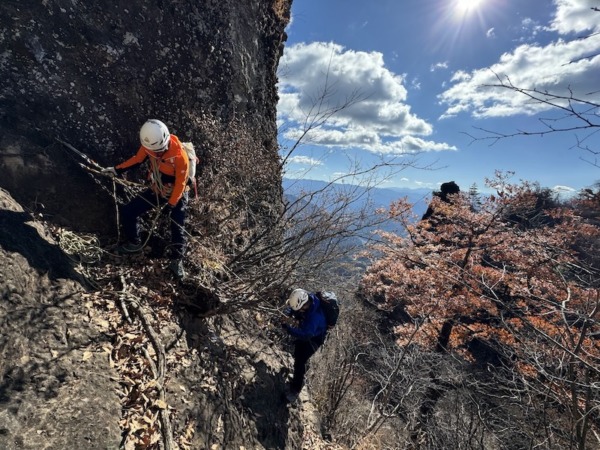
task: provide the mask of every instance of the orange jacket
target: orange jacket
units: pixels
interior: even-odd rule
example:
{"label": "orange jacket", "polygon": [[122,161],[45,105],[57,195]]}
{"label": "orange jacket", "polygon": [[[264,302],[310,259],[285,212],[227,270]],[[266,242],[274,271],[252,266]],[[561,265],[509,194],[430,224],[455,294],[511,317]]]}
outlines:
{"label": "orange jacket", "polygon": [[[189,161],[187,154],[177,136],[171,134],[168,150],[162,154],[158,154],[149,150],[142,146],[138,150],[134,156],[114,168],[120,173],[142,163],[148,158],[152,158],[158,165],[158,169],[161,175],[161,182],[165,187],[172,188],[168,202],[171,206],[175,206],[181,198],[185,190],[188,181]],[[157,181],[152,178],[152,187],[156,191],[158,187]],[[151,177],[153,169],[149,169],[149,176]]]}

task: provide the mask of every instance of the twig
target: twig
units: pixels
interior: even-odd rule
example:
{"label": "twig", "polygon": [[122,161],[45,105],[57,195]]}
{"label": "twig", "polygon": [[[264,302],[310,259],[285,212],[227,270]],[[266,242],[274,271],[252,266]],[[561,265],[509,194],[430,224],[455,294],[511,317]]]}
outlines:
{"label": "twig", "polygon": [[132,321],[128,312],[127,306],[123,297],[120,296],[119,299],[120,305],[124,315],[128,323],[130,324],[133,322]]}
{"label": "twig", "polygon": [[146,348],[143,348],[143,351],[144,355],[148,361],[149,364],[152,372],[155,379],[158,379],[158,371],[155,363],[151,356]]}
{"label": "twig", "polygon": [[125,281],[124,276],[120,277],[123,288],[120,293],[123,294],[119,296],[119,302],[124,315],[128,323],[131,325],[132,321],[130,317],[124,297],[128,294],[127,293],[126,289],[127,285]]}
{"label": "twig", "polygon": [[[153,328],[147,315],[138,299],[127,292],[127,296],[123,296],[122,300],[127,301],[129,305],[139,318],[152,344],[156,354],[157,364],[151,363],[151,369],[156,375],[158,399],[162,405],[166,405],[166,396],[164,386],[164,382],[166,367],[166,361],[165,350],[160,338]],[[171,423],[169,417],[169,412],[167,407],[159,409],[159,416],[161,424],[161,429],[165,450],[174,450],[176,447],[173,438],[173,433]],[[123,293],[127,291],[127,283],[122,275],[121,280],[123,287]]]}

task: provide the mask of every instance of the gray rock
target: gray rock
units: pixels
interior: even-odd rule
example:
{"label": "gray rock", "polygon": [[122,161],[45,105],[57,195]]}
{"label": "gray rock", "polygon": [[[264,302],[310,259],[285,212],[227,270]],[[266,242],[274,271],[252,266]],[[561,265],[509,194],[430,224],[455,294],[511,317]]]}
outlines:
{"label": "gray rock", "polygon": [[[121,439],[118,421],[121,406],[116,393],[115,377],[106,356],[93,351],[107,341],[106,337],[85,319],[87,312],[80,296],[83,289],[67,258],[46,235],[40,225],[33,221],[4,191],[0,191],[0,226],[3,231],[0,235],[0,345],[0,448],[9,450],[38,449],[98,449],[117,448]],[[84,358],[85,351],[92,352],[92,357]]]}
{"label": "gray rock", "polygon": [[187,140],[203,141],[196,123],[204,117],[228,120],[236,116],[256,132],[256,140],[276,156],[276,69],[285,36],[284,28],[289,16],[289,0],[253,0],[241,3],[234,0],[177,1],[97,1],[93,2],[52,0],[38,1],[0,2],[0,124],[0,186],[8,190],[24,206],[43,213],[56,222],[86,231],[114,231],[113,210],[109,196],[77,164],[77,157],[54,139],[60,137],[104,166],[116,164],[137,151],[139,128],[147,118],[159,118],[166,122],[173,133]]}

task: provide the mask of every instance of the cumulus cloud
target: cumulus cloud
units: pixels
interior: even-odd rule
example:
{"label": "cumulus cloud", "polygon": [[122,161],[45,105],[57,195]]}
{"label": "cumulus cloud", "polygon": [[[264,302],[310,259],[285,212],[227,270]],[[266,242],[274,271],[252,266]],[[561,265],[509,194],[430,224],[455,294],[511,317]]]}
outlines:
{"label": "cumulus cloud", "polygon": [[593,7],[599,7],[598,0],[555,0],[557,10],[554,18],[549,28],[562,34],[575,33],[596,29],[598,26],[598,13],[594,13],[591,9]]}
{"label": "cumulus cloud", "polygon": [[305,122],[333,110],[339,111],[328,118],[324,126],[314,129],[307,137],[312,144],[338,148],[357,148],[376,153],[402,153],[420,151],[451,150],[456,149],[448,144],[432,142],[418,137],[429,136],[433,130],[431,124],[412,113],[407,101],[406,77],[392,72],[386,68],[381,53],[348,50],[334,43],[313,42],[309,44],[301,43],[287,47],[280,62],[278,115],[290,125],[285,136],[292,139],[302,136]]}
{"label": "cumulus cloud", "polygon": [[[327,147],[350,148],[357,148],[379,154],[413,154],[428,151],[440,151],[457,150],[456,147],[410,135],[400,137],[396,136],[389,138],[383,138],[380,134],[373,130],[349,128],[345,129],[339,129],[328,127],[323,127],[312,130],[304,137],[308,144]],[[292,128],[285,132],[285,138],[292,140],[297,140],[303,136],[303,130],[296,128]]]}
{"label": "cumulus cloud", "polygon": [[[449,117],[462,113],[469,113],[476,117],[495,117],[525,114],[534,115],[550,107],[538,102],[531,102],[525,95],[517,95],[508,89],[489,87],[499,84],[499,78],[507,83],[508,79],[513,86],[561,95],[568,95],[596,102],[600,100],[600,96],[597,92],[597,75],[600,68],[600,35],[593,35],[586,39],[566,40],[558,37],[548,45],[524,44],[501,56],[498,62],[489,67],[474,70],[470,72],[458,71],[453,74],[450,87],[437,97],[447,108],[442,117]],[[557,10],[551,25],[552,31],[562,33],[595,29],[598,17],[590,12],[590,8],[596,1],[576,0],[555,0]]]}

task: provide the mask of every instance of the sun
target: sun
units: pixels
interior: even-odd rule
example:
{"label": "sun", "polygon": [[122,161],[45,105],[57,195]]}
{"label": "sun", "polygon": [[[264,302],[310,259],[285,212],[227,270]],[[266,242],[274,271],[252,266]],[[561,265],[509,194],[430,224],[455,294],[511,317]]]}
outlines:
{"label": "sun", "polygon": [[447,46],[452,47],[457,46],[461,44],[461,39],[466,36],[473,36],[473,33],[485,33],[492,28],[490,24],[491,18],[499,13],[499,5],[502,0],[440,0],[441,10],[437,20],[434,25],[434,32],[439,32],[444,38],[438,39],[439,45],[443,47]]}
{"label": "sun", "polygon": [[482,4],[486,0],[454,0],[456,14],[460,16],[464,16],[468,15],[478,9]]}

